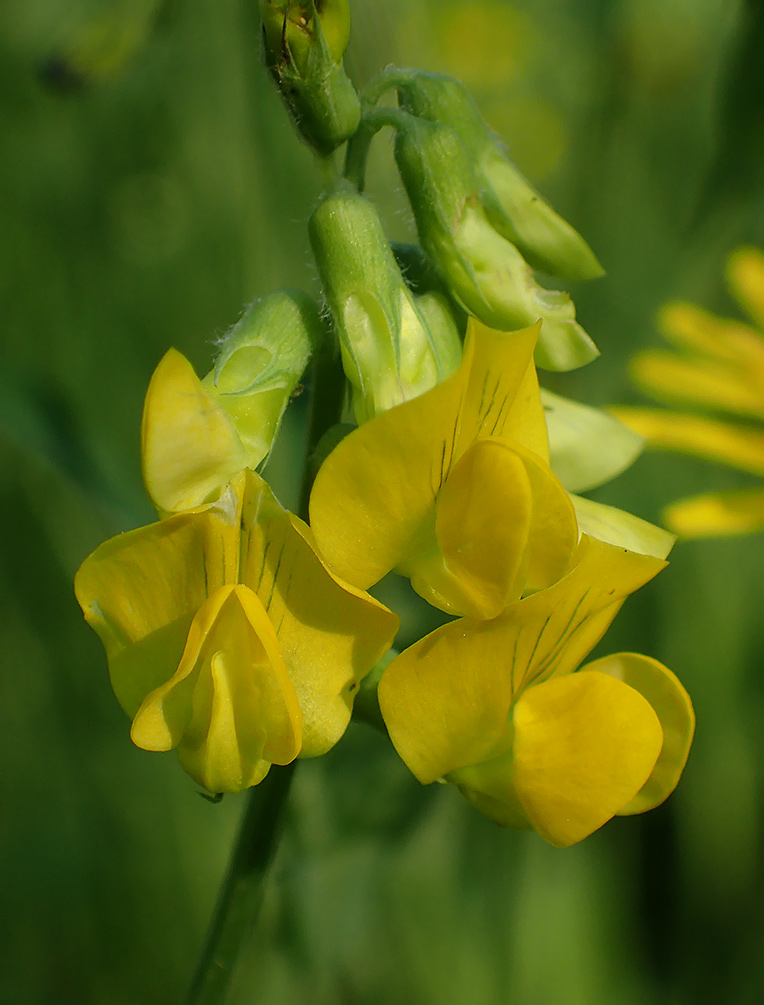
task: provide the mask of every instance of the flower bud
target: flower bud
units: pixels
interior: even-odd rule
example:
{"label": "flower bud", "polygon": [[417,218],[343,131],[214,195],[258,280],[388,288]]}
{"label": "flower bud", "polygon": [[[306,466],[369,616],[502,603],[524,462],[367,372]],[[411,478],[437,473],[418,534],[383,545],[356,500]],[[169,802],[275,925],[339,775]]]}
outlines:
{"label": "flower bud", "polygon": [[340,189],[328,195],[315,210],[309,225],[312,244],[328,303],[338,331],[344,369],[352,388],[354,412],[359,423],[408,399],[415,397],[450,375],[459,363],[461,347],[457,329],[445,300],[432,293],[417,298],[406,285],[373,204],[353,191]]}
{"label": "flower bud", "polygon": [[482,202],[492,226],[507,240],[514,244],[531,267],[566,280],[578,280],[599,277],[604,271],[584,239],[546,203],[508,158],[505,147],[484,121],[474,101],[460,82],[452,77],[407,70],[398,84],[399,102],[404,109],[419,117],[448,125],[454,130],[473,160]]}
{"label": "flower bud", "polygon": [[299,131],[303,138],[321,154],[329,154],[356,130],[360,116],[360,104],[358,96],[342,65],[342,58],[349,37],[350,19],[348,0],[260,0],[266,62]]}
{"label": "flower bud", "polygon": [[409,116],[399,119],[395,150],[397,164],[415,216],[421,245],[437,265],[451,292],[467,311],[495,330],[510,331],[531,326],[541,317],[543,323],[536,352],[536,364],[549,369],[568,370],[584,365],[598,354],[593,342],[575,320],[574,306],[567,293],[544,289],[534,282],[531,269],[518,250],[493,227],[481,202],[480,187],[467,150],[452,127]]}
{"label": "flower bud", "polygon": [[144,482],[152,500],[161,514],[189,510],[216,499],[233,477],[246,468],[254,469],[267,456],[278,431],[283,412],[321,334],[321,323],[317,307],[307,295],[297,291],[279,291],[253,303],[222,342],[215,368],[201,381],[188,361],[177,350],[169,350],[152,376],[145,400],[141,436]]}

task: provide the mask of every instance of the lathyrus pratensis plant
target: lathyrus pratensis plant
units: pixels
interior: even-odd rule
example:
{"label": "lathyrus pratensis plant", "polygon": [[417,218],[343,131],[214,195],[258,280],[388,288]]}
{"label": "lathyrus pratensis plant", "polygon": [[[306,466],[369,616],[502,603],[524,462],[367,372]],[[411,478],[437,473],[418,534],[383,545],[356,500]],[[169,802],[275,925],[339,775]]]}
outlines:
{"label": "lathyrus pratensis plant", "polygon": [[[308,224],[325,310],[304,293],[284,290],[254,302],[224,340],[209,373],[201,381],[183,356],[171,349],[157,367],[146,396],[141,439],[145,482],[161,520],[106,542],[85,560],[76,578],[77,599],[105,645],[114,691],[132,722],[132,741],[147,750],[174,750],[195,782],[216,794],[256,787],[275,766],[323,754],[341,738],[362,688],[366,718],[378,697],[379,724],[419,782],[450,782],[483,814],[503,825],[534,829],[556,846],[577,843],[616,814],[640,813],[662,802],[677,784],[691,742],[694,716],[685,690],[670,671],[650,657],[624,652],[580,666],[627,597],[663,569],[673,537],[635,517],[574,495],[614,477],[636,457],[642,440],[610,416],[540,389],[536,367],[563,371],[583,365],[598,354],[567,293],[540,286],[533,270],[563,279],[593,278],[603,271],[586,242],[528,185],[458,80],[413,70],[386,70],[359,99],[342,66],[350,20],[346,0],[260,0],[266,61],[300,135],[314,149],[328,185]],[[306,484],[318,464],[309,504],[310,526],[281,507],[258,470],[267,458],[287,402],[312,356],[313,406]],[[396,161],[416,223],[421,247],[391,248],[375,206],[361,192],[372,138],[384,126],[394,130]],[[366,592],[391,570],[409,578],[414,589],[453,620],[402,652],[391,650],[399,618]],[[345,172],[335,169],[336,149],[346,143]],[[397,108],[378,103],[390,89],[397,93]]]}

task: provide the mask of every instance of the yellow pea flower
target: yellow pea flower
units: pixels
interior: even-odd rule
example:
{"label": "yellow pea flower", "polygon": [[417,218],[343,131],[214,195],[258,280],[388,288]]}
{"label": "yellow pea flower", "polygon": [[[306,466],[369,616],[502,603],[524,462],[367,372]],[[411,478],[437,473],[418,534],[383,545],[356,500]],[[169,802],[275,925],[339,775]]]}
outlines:
{"label": "yellow pea flower", "polygon": [[238,475],[216,502],[183,512],[105,542],[81,565],[74,586],[86,619],[104,642],[114,692],[132,722],[131,737],[140,748],[159,751],[176,748],[182,765],[197,782],[214,792],[235,792],[259,783],[273,764],[325,753],[340,739],[349,721],[358,683],[390,647],[398,626],[398,617],[363,592],[339,580],[317,555],[309,527],[282,508],[263,479],[249,470]]}
{"label": "yellow pea flower", "polygon": [[642,655],[623,653],[597,660],[577,670],[581,660],[600,639],[627,596],[649,580],[666,564],[662,559],[632,552],[583,533],[567,574],[552,586],[508,606],[499,617],[486,622],[463,618],[441,627],[397,656],[384,671],[378,690],[380,708],[394,746],[413,774],[425,785],[439,779],[455,785],[481,812],[502,825],[534,829],[553,845],[566,846],[580,841],[616,814],[640,813],[661,803],[675,787],[684,765],[695,726],[691,702],[675,676],[658,662]]}
{"label": "yellow pea flower", "polygon": [[[659,401],[695,406],[740,417],[743,422],[659,409],[619,407],[610,411],[644,438],[655,448],[682,452],[721,463],[764,478],[764,253],[752,247],[742,247],[727,259],[727,280],[731,292],[751,318],[753,325],[715,316],[688,302],[667,303],[659,315],[659,328],[679,352],[652,350],[639,353],[632,362],[631,375],[636,385]],[[687,538],[742,534],[764,529],[764,484],[741,491],[708,493],[678,501],[664,510],[665,523],[677,534]]]}
{"label": "yellow pea flower", "polygon": [[539,326],[510,334],[496,332],[471,318],[460,367],[450,378],[417,397],[378,415],[348,435],[327,458],[317,475],[310,502],[310,522],[322,554],[340,576],[365,590],[394,569],[410,577],[414,589],[435,606],[447,612],[491,619],[526,591],[541,589],[556,581],[567,568],[579,534],[572,501],[549,467],[549,445],[533,357]]}

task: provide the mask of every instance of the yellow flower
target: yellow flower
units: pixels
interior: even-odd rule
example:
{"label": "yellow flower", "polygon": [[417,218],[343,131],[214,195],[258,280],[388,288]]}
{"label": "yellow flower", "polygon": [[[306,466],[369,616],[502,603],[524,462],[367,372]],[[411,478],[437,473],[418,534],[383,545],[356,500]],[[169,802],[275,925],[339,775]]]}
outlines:
{"label": "yellow flower", "polygon": [[539,326],[510,334],[496,332],[471,319],[460,367],[450,378],[416,398],[380,414],[348,435],[325,460],[315,481],[310,504],[310,521],[320,550],[339,575],[359,588],[368,588],[394,569],[410,577],[413,587],[434,606],[450,613],[490,619],[528,590],[539,590],[556,581],[567,568],[579,534],[572,500],[549,467],[549,447],[533,357]]}
{"label": "yellow flower", "polygon": [[686,759],[694,728],[693,706],[674,674],[649,657],[625,652],[577,668],[581,660],[600,639],[627,595],[652,578],[665,564],[662,559],[632,552],[583,534],[566,575],[551,587],[510,605],[499,617],[489,621],[462,619],[443,626],[396,657],[383,673],[378,692],[381,711],[397,752],[422,784],[443,780],[454,784],[480,811],[504,826],[533,827],[550,843],[564,847],[581,840],[616,814],[641,813],[661,803],[675,787]]}
{"label": "yellow flower", "polygon": [[[744,421],[736,422],[688,413],[653,409],[620,407],[611,411],[655,447],[687,453],[734,467],[760,477],[764,476],[764,253],[754,248],[740,248],[727,259],[727,279],[730,290],[755,324],[719,318],[689,303],[678,302],[665,305],[659,316],[659,328],[681,352],[649,351],[638,354],[632,362],[632,376],[637,385],[659,401],[696,406],[737,416]],[[667,508],[664,515],[667,526],[684,538],[740,534],[764,529],[764,485],[741,491],[705,494],[678,501]]]}
{"label": "yellow flower", "polygon": [[136,745],[149,750],[177,749],[182,765],[197,782],[214,792],[238,791],[260,782],[273,763],[286,764],[299,756],[316,756],[330,749],[347,728],[358,683],[389,648],[398,626],[397,617],[373,599],[333,575],[317,555],[309,527],[281,507],[264,481],[253,471],[239,474],[216,502],[181,513],[105,542],[81,565],[74,587],[86,618],[105,644],[114,693],[133,722],[131,736]]}

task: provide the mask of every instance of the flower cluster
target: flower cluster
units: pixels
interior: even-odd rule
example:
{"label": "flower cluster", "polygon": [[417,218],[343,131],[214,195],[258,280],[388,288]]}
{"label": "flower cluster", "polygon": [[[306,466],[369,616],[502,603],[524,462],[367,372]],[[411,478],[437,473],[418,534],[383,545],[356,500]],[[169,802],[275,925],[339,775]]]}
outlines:
{"label": "flower cluster", "polygon": [[[688,302],[675,302],[665,305],[658,316],[659,329],[678,351],[644,350],[632,360],[632,376],[635,384],[658,401],[701,408],[717,415],[707,415],[623,406],[612,412],[641,435],[655,448],[683,452],[735,468],[760,478],[764,476],[764,253],[754,247],[741,247],[728,257],[726,276],[729,289],[753,323],[717,317]],[[764,530],[764,488],[760,485],[744,490],[704,494],[672,503],[663,514],[667,525],[679,536],[690,538],[741,534]]]}
{"label": "flower cluster", "polygon": [[[533,828],[556,846],[578,842],[614,815],[643,812],[672,792],[685,762],[695,723],[689,699],[674,674],[649,657],[623,652],[580,666],[628,596],[663,568],[673,537],[637,518],[577,496],[619,473],[638,454],[642,440],[610,416],[540,389],[536,367],[571,369],[597,355],[566,294],[537,285],[534,268],[563,279],[592,277],[602,271],[584,240],[529,188],[456,80],[412,71],[386,71],[359,103],[360,123],[350,113],[342,61],[344,4],[294,4],[263,2],[266,50],[275,78],[291,81],[287,98],[302,135],[323,157],[349,135],[345,177],[332,183],[313,214],[309,228],[327,311],[300,292],[282,291],[253,304],[224,341],[211,373],[202,380],[174,349],[160,362],[147,392],[142,432],[144,478],[161,521],[108,541],[83,563],[76,580],[77,599],[106,648],[114,691],[132,721],[132,741],[147,750],[175,750],[193,779],[216,793],[257,785],[271,767],[328,751],[344,734],[360,684],[375,681],[382,719],[395,749],[420,783],[449,782],[485,815],[506,826]],[[261,475],[284,409],[312,353],[331,359],[335,339],[347,381],[346,423],[329,428],[314,454],[321,462],[309,497],[310,526],[281,507]],[[421,248],[391,248],[375,208],[360,192],[371,138],[383,124],[396,129],[396,160],[417,222]],[[400,653],[390,653],[399,618],[366,592],[392,571],[409,579],[415,591],[452,620]],[[398,89],[398,109],[375,107],[389,86]],[[347,115],[325,118],[341,97]]]}

